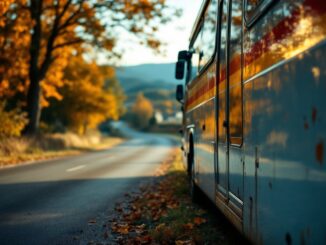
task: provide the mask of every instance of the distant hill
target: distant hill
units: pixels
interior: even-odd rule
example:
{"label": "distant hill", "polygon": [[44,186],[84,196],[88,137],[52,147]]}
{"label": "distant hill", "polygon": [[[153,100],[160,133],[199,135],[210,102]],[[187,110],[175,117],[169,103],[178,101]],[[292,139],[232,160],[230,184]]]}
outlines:
{"label": "distant hill", "polygon": [[[116,68],[116,75],[127,96],[126,106],[128,107],[133,104],[138,93],[142,92],[146,98],[150,99],[153,102],[155,109],[159,110],[166,113],[170,111],[168,114],[173,114],[180,109],[180,105],[178,103],[175,99],[175,91],[176,85],[181,82],[174,78],[175,63],[168,63],[166,64],[146,64],[134,66],[130,66],[120,67]],[[168,106],[167,101],[173,102],[172,103]]]}
{"label": "distant hill", "polygon": [[167,63],[165,64],[146,64],[134,66],[130,66],[120,67],[116,68],[116,73],[117,77],[121,84],[127,94],[130,92],[139,92],[145,89],[175,89],[176,84],[180,83],[174,77],[175,63]]}

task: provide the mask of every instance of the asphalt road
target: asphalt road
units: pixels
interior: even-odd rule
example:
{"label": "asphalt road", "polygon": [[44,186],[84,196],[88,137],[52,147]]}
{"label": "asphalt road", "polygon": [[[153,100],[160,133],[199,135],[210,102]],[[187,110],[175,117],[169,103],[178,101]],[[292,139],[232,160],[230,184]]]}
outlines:
{"label": "asphalt road", "polygon": [[139,183],[150,178],[161,162],[168,157],[174,144],[172,140],[163,136],[136,132],[128,128],[125,124],[119,122],[114,125],[124,131],[131,138],[126,142],[113,148],[103,151],[85,154],[78,156],[19,166],[0,170],[0,244],[72,244],[77,242],[72,239],[81,233],[88,221],[100,213],[113,207],[116,201],[120,200],[125,192],[130,191],[138,187]]}

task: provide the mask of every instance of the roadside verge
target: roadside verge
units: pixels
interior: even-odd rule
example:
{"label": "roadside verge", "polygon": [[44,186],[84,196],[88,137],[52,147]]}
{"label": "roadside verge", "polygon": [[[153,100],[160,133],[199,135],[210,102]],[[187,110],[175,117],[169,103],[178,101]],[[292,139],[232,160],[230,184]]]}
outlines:
{"label": "roadside verge", "polygon": [[109,137],[98,134],[94,134],[85,136],[79,136],[75,134],[67,133],[69,134],[60,134],[43,136],[31,137],[11,138],[0,140],[0,168],[16,166],[17,165],[25,164],[52,159],[60,158],[68,156],[72,156],[87,152],[102,150],[114,147],[114,146],[122,143],[126,139],[119,137]]}
{"label": "roadside verge", "polygon": [[[180,151],[175,148],[173,156],[160,166],[151,182],[141,185],[138,191],[123,194],[125,199],[115,205],[115,209],[108,214],[104,222],[99,220],[93,219],[88,222],[89,230],[88,234],[84,234],[87,240],[80,241],[80,244],[175,244],[179,245],[186,244],[245,244],[244,240],[217,209],[207,200],[203,200],[203,206],[194,205],[191,200],[188,190],[188,179],[186,173],[183,169]],[[80,240],[77,236],[75,239]]]}

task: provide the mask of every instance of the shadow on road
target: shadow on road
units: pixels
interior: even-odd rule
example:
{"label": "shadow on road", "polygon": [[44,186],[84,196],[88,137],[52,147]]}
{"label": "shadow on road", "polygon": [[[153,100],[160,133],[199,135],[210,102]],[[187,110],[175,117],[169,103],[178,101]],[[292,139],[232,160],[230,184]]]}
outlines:
{"label": "shadow on road", "polygon": [[[85,180],[72,180],[10,184],[0,184],[0,191],[1,201],[0,206],[0,230],[1,244],[56,244],[65,243],[72,240],[73,236],[80,235],[83,231],[85,224],[100,212],[112,209],[115,203],[122,199],[126,192],[137,191],[139,186],[143,183],[147,183],[154,178],[148,177],[140,177],[138,178],[89,179]],[[134,185],[134,189],[129,187]],[[61,236],[65,233],[66,237]]]}

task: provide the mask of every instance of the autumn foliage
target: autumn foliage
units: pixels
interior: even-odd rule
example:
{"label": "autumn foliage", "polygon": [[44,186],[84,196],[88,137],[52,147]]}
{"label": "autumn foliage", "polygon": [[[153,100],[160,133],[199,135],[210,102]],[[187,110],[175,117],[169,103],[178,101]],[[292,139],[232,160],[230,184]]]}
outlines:
{"label": "autumn foliage", "polygon": [[78,57],[73,57],[64,72],[64,85],[59,89],[60,95],[63,98],[53,102],[53,108],[45,109],[45,113],[50,120],[59,120],[66,127],[80,134],[84,134],[89,128],[95,128],[101,123],[109,118],[112,119],[118,119],[123,111],[123,104],[118,104],[124,99],[120,97],[112,91],[112,86],[107,86],[109,79],[114,77],[114,69],[109,67],[100,67],[94,62],[89,63]]}
{"label": "autumn foliage", "polygon": [[27,112],[28,122],[25,132],[32,134],[38,131],[44,108],[51,108],[57,100],[69,105],[64,112],[69,123],[63,122],[82,132],[87,128],[92,128],[104,120],[118,118],[121,111],[121,100],[112,95],[105,83],[106,79],[113,79],[114,73],[112,69],[108,72],[99,67],[95,61],[99,52],[110,62],[116,61],[122,55],[116,48],[120,32],[126,31],[138,37],[139,42],[153,49],[158,50],[161,43],[155,36],[159,24],[169,21],[171,14],[167,15],[163,13],[169,10],[164,0],[147,0],[135,1],[125,0],[117,1],[57,0],[1,0],[0,5],[0,97],[2,101],[7,101],[6,107],[2,109],[6,112],[14,111],[18,108]]}
{"label": "autumn foliage", "polygon": [[145,129],[149,126],[151,118],[153,117],[154,109],[152,102],[143,95],[143,93],[138,93],[138,94],[134,103],[131,109],[131,111],[129,115],[129,120],[133,126],[139,129]]}
{"label": "autumn foliage", "polygon": [[2,138],[16,136],[20,136],[20,133],[26,125],[27,123],[27,118],[26,113],[22,112],[19,108],[14,109],[10,111],[5,111],[5,103],[0,101],[0,139]]}

